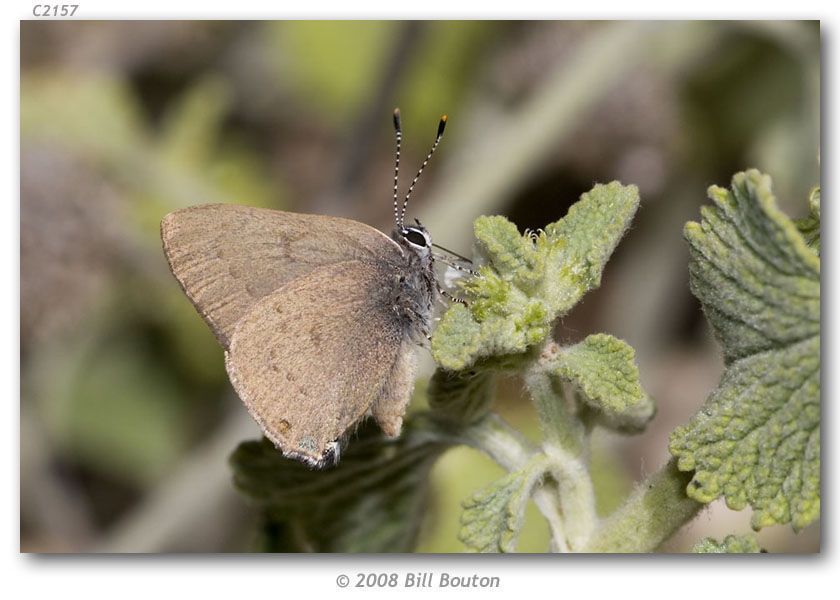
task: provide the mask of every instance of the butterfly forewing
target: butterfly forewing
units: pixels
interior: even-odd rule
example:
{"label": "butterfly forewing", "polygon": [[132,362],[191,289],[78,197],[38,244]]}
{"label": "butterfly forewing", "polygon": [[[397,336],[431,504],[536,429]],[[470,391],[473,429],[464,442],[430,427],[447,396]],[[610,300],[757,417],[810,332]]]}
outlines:
{"label": "butterfly forewing", "polygon": [[164,250],[172,270],[184,291],[210,326],[224,348],[228,348],[235,325],[259,300],[318,267],[351,260],[394,261],[401,253],[399,246],[378,230],[358,222],[342,218],[292,213],[253,207],[219,204],[212,204],[186,208],[169,214],[162,221],[161,228]]}

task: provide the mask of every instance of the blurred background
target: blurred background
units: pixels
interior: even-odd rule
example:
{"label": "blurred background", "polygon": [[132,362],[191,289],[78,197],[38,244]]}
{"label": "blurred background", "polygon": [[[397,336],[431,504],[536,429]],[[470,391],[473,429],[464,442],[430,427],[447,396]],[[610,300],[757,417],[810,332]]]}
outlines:
{"label": "blurred background", "polygon": [[[235,552],[252,550],[260,519],[232,487],[227,458],[239,442],[260,434],[228,384],[221,348],[169,273],[161,248],[158,223],[168,211],[203,202],[227,202],[350,217],[389,231],[392,225],[393,107],[399,106],[403,117],[402,190],[430,147],[441,113],[450,117],[442,143],[413,196],[407,215],[419,218],[443,247],[469,254],[475,216],[504,213],[523,230],[540,228],[564,215],[571,203],[596,183],[617,180],[640,187],[642,207],[604,272],[603,283],[557,325],[556,339],[566,344],[603,330],[635,347],[643,385],[658,403],[658,414],[645,434],[628,438],[596,431],[592,458],[600,512],[608,514],[638,482],[668,459],[668,433],[697,410],[722,374],[721,355],[689,287],[683,223],[697,219],[709,184],[728,186],[732,174],[752,166],[772,175],[781,206],[791,217],[805,217],[807,193],[820,181],[820,31],[818,22],[401,22],[23,21],[20,28],[21,550],[28,552]],[[461,501],[503,473],[488,459],[466,447],[446,453],[432,472],[432,493],[418,551],[462,552],[456,536]],[[719,500],[661,549],[684,552],[702,537],[749,532],[749,511],[731,512]],[[503,380],[498,387],[497,409],[512,425],[537,438],[535,413],[515,380]],[[818,552],[819,523],[795,536],[787,526],[760,531],[760,544],[771,552]],[[545,552],[549,537],[539,512],[531,506],[519,544],[520,551]]]}

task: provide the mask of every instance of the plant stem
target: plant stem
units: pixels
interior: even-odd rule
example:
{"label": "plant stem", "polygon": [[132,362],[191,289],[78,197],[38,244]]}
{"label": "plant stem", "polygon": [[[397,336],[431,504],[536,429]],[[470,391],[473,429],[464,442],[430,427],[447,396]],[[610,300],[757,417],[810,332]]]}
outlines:
{"label": "plant stem", "polygon": [[594,490],[587,463],[588,436],[586,427],[568,409],[562,390],[551,375],[545,371],[539,362],[535,362],[525,377],[525,382],[538,413],[545,440],[543,446],[546,453],[552,460],[552,472],[557,482],[560,507],[564,515],[574,515],[566,524],[566,541],[572,552],[581,549],[598,523]]}
{"label": "plant stem", "polygon": [[482,419],[460,431],[457,440],[481,451],[508,471],[515,471],[523,467],[533,456],[539,452],[539,448],[528,440],[518,431],[514,429],[495,413],[490,413]]}
{"label": "plant stem", "polygon": [[544,446],[559,448],[569,455],[583,455],[586,433],[585,429],[580,421],[571,415],[560,387],[556,385],[552,378],[543,368],[540,362],[536,361],[525,375],[525,383],[537,412],[544,437]]}
{"label": "plant stem", "polygon": [[551,551],[565,553],[570,551],[569,545],[566,541],[565,525],[562,516],[561,507],[558,501],[558,495],[556,486],[547,484],[543,484],[543,486],[535,490],[532,496],[535,504],[546,519],[549,525],[551,532]]}
{"label": "plant stem", "polygon": [[553,450],[549,453],[547,448],[547,453],[552,460],[552,473],[557,481],[559,502],[562,513],[574,517],[566,521],[566,540],[571,551],[580,551],[586,544],[598,524],[598,520],[595,504],[595,494],[588,468],[578,457],[574,457],[562,451]]}
{"label": "plant stem", "polygon": [[652,552],[699,512],[705,505],[688,497],[684,491],[692,476],[692,472],[680,472],[676,466],[676,459],[672,459],[634,491],[624,504],[600,525],[583,549],[584,552],[608,552],[613,553],[626,552]]}
{"label": "plant stem", "polygon": [[[482,452],[509,471],[516,471],[523,467],[540,449],[511,427],[495,413],[491,413],[476,423],[464,429],[459,436],[459,442],[464,443]],[[556,486],[547,481],[534,491],[532,497],[536,505],[549,523],[552,537],[552,549],[559,552],[569,552]]]}

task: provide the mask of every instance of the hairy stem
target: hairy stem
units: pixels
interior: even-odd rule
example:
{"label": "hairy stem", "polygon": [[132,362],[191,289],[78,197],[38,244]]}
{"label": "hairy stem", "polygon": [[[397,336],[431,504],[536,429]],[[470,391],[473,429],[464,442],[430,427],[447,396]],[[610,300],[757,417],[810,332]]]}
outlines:
{"label": "hairy stem", "polygon": [[585,545],[598,524],[598,519],[595,506],[595,494],[588,468],[579,458],[555,450],[549,454],[552,460],[552,473],[557,481],[559,503],[563,514],[570,516],[566,523],[566,541],[571,551],[580,551]]}
{"label": "hairy stem", "polygon": [[562,449],[565,453],[573,455],[581,455],[584,451],[586,432],[579,420],[573,416],[569,410],[561,388],[548,373],[544,371],[541,364],[535,363],[525,375],[525,383],[538,414],[541,427],[545,439],[544,446]]}
{"label": "hairy stem", "polygon": [[558,499],[563,514],[575,516],[566,523],[566,541],[571,550],[576,551],[583,547],[598,522],[595,504],[595,496],[587,462],[588,437],[586,428],[570,411],[558,383],[543,369],[541,363],[536,363],[526,374],[525,382],[538,413],[545,440],[543,446],[546,453],[552,460],[552,473],[557,482]]}
{"label": "hairy stem", "polygon": [[[540,449],[511,427],[496,414],[490,414],[461,432],[460,441],[484,453],[508,471],[514,471],[523,467]],[[536,505],[549,523],[552,537],[552,550],[566,553],[569,549],[566,538],[557,487],[553,482],[545,482],[535,490],[532,497]]]}
{"label": "hairy stem", "polygon": [[528,440],[518,431],[514,429],[495,413],[491,413],[475,423],[465,428],[459,432],[458,441],[466,444],[484,453],[508,471],[520,470],[540,449]]}
{"label": "hairy stem", "polygon": [[672,458],[668,463],[635,490],[624,504],[600,525],[582,550],[586,552],[608,552],[613,553],[652,552],[663,542],[669,538],[682,526],[693,518],[705,505],[688,497],[685,492],[693,473],[680,472],[676,466],[676,459]]}

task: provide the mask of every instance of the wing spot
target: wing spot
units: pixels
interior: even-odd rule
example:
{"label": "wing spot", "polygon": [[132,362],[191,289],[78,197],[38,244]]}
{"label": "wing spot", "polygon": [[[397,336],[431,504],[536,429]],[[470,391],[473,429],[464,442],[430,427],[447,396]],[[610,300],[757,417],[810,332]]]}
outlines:
{"label": "wing spot", "polygon": [[302,437],[299,443],[299,448],[304,451],[312,452],[313,453],[317,451],[317,445],[316,441],[314,437],[310,435],[307,435]]}
{"label": "wing spot", "polygon": [[285,433],[291,429],[291,425],[287,420],[283,419],[282,419],[278,422],[277,427],[277,432],[281,433]]}
{"label": "wing spot", "polygon": [[[275,372],[278,373],[282,372],[282,359],[281,352],[280,348],[276,347],[272,347],[268,352],[268,364],[270,369]],[[287,372],[287,378],[289,375]]]}

